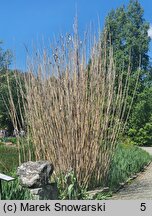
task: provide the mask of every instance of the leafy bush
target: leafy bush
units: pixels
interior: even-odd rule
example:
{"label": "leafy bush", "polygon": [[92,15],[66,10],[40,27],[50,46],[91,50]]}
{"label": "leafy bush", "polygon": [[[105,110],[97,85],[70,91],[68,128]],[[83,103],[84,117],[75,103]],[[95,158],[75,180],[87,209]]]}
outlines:
{"label": "leafy bush", "polygon": [[146,123],[143,128],[141,128],[138,130],[134,129],[130,129],[128,133],[129,135],[132,139],[135,144],[141,146],[152,146],[152,122],[148,123]]}
{"label": "leafy bush", "polygon": [[129,121],[128,128],[129,126],[128,135],[136,145],[143,146],[151,146],[152,144],[152,87],[145,87],[143,91],[139,94],[137,96],[136,102],[134,106],[133,107],[131,115]]}

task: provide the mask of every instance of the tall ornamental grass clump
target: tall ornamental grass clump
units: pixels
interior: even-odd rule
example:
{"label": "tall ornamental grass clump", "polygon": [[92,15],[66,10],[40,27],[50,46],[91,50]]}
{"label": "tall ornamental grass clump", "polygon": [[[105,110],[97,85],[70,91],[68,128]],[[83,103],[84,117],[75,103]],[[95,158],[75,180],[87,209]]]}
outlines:
{"label": "tall ornamental grass clump", "polygon": [[[15,127],[19,127],[19,125],[26,126],[26,133],[28,144],[24,143],[19,149],[25,152],[23,160],[32,160],[31,155],[34,153],[36,160],[42,159],[51,161],[54,165],[55,169],[55,174],[66,173],[72,170],[75,174],[78,185],[85,188],[99,185],[106,181],[112,156],[115,149],[119,135],[123,126],[121,121],[124,116],[129,85],[130,70],[129,69],[126,78],[125,85],[122,85],[123,70],[121,74],[116,73],[112,47],[106,49],[106,32],[102,40],[102,47],[100,40],[96,40],[95,37],[89,38],[89,46],[87,42],[87,36],[82,42],[79,38],[76,25],[75,23],[74,35],[68,35],[64,37],[60,37],[60,41],[50,46],[50,50],[44,50],[35,54],[28,64],[27,73],[24,74],[24,88],[22,87],[19,77],[16,78],[22,97],[19,98],[19,104],[23,103],[23,107],[21,111],[22,122],[18,123],[17,113],[14,106],[10,90],[10,113]],[[88,55],[90,59],[88,64]]]}

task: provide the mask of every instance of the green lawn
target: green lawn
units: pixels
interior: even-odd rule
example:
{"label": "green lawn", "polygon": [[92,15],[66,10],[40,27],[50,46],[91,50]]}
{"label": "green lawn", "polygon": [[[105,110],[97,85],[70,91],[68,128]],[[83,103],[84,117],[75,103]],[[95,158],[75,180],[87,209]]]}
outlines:
{"label": "green lawn", "polygon": [[18,167],[18,152],[16,147],[8,146],[6,146],[2,144],[0,144],[0,172],[3,173],[1,172],[5,173],[9,173]]}

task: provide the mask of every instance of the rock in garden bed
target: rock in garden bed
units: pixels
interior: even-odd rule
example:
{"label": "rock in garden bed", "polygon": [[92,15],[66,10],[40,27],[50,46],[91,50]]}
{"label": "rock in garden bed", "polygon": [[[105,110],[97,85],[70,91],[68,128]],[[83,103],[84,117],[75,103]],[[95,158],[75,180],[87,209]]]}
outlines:
{"label": "rock in garden bed", "polygon": [[35,162],[29,161],[25,163],[24,163],[19,167],[18,168],[17,174],[19,177],[20,183],[24,186],[30,188],[37,188],[42,187],[50,183],[50,177],[52,174],[54,169],[53,164],[52,164],[47,161],[39,161]]}

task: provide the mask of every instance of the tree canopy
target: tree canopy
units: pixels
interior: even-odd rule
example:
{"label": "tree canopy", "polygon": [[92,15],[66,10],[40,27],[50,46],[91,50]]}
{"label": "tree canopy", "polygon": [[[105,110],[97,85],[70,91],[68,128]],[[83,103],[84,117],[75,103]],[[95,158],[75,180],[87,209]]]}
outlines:
{"label": "tree canopy", "polygon": [[[110,45],[112,45],[117,73],[123,73],[123,83],[125,83],[127,71],[129,66],[131,71],[129,83],[130,82],[127,105],[129,104],[133,94],[138,74],[139,72],[139,78],[135,97],[132,106],[131,114],[129,119],[128,126],[129,134],[135,142],[135,136],[136,138],[136,143],[143,143],[152,141],[152,136],[150,133],[152,126],[152,115],[151,117],[152,109],[152,88],[151,90],[152,82],[152,71],[149,59],[148,51],[149,49],[150,38],[148,35],[149,24],[144,18],[144,11],[138,0],[131,0],[127,7],[123,6],[111,11],[106,18],[104,32],[106,32],[107,42],[107,50]],[[144,141],[141,139],[141,135],[143,139],[143,132],[147,131],[148,135],[148,141]],[[138,133],[139,130],[142,133]],[[127,113],[129,109],[128,107]]]}
{"label": "tree canopy", "polygon": [[[12,56],[12,54],[10,50],[8,48],[5,52],[2,48],[1,46],[0,49],[0,71],[5,70],[3,69],[7,69],[11,62]],[[0,45],[2,45],[2,41],[0,41]]]}
{"label": "tree canopy", "polygon": [[113,47],[114,51],[115,62],[117,69],[122,69],[122,67],[127,70],[129,64],[131,64],[131,69],[132,71],[136,71],[139,67],[140,65],[141,69],[142,69],[146,70],[149,64],[149,58],[148,54],[150,38],[148,36],[149,23],[144,19],[144,11],[140,4],[137,0],[131,0],[128,6],[129,7],[124,7],[124,6],[110,12],[106,19],[105,26],[105,28],[107,32],[107,37],[109,41]]}

